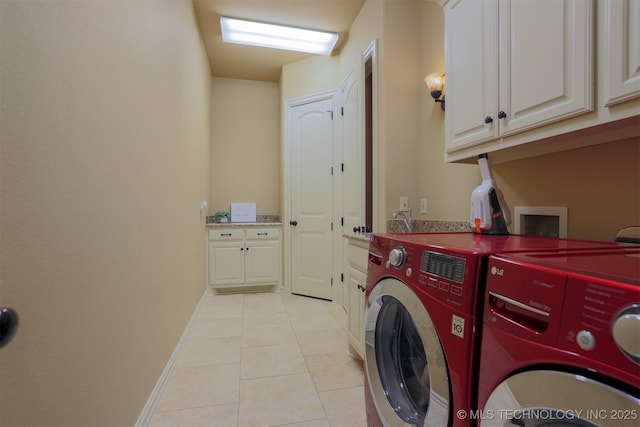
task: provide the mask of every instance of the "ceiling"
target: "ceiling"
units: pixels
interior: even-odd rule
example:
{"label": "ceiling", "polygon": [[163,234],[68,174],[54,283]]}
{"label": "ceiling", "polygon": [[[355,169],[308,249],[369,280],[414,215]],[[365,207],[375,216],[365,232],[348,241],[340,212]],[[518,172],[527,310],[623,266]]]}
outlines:
{"label": "ceiling", "polygon": [[275,82],[280,80],[281,69],[283,65],[313,56],[312,54],[226,43],[222,41],[219,18],[225,16],[312,29],[338,32],[340,37],[333,54],[338,53],[347,37],[348,30],[366,0],[193,0],[198,23],[208,57],[211,72],[214,77],[220,77]]}

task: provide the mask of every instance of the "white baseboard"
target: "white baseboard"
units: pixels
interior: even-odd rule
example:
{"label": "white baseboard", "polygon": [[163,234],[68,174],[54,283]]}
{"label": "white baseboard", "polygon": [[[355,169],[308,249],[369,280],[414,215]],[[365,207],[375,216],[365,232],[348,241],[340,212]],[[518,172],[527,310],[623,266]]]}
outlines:
{"label": "white baseboard", "polygon": [[205,290],[182,334],[173,351],[167,363],[136,422],[134,427],[144,427],[149,424],[161,397],[175,369],[191,330],[193,324],[198,316],[199,312],[208,293],[207,290]]}

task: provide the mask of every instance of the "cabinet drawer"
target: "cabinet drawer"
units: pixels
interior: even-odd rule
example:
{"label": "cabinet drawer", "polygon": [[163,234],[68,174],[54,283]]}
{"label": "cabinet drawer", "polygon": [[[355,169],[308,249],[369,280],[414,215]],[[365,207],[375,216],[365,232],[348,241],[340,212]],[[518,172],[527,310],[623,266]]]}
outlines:
{"label": "cabinet drawer", "polygon": [[280,230],[276,228],[261,228],[257,229],[246,229],[246,236],[247,240],[270,239],[278,239],[280,236]]}
{"label": "cabinet drawer", "polygon": [[240,240],[244,239],[244,233],[242,229],[218,229],[214,230],[208,230],[208,240]]}
{"label": "cabinet drawer", "polygon": [[360,271],[365,272],[367,269],[368,251],[368,247],[357,245],[350,243],[347,249],[347,258],[349,263]]}

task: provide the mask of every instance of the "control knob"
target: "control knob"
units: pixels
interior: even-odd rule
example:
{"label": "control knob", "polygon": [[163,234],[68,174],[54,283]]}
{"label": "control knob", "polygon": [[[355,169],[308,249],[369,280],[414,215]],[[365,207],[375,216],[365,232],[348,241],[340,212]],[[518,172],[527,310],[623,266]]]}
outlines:
{"label": "control knob", "polygon": [[389,261],[391,265],[397,269],[400,269],[404,264],[406,260],[406,252],[403,247],[399,247],[390,251],[389,256]]}
{"label": "control knob", "polygon": [[640,336],[640,305],[634,304],[623,309],[618,315],[613,323],[612,332],[615,343],[624,354],[637,364],[640,364],[640,341],[637,336]]}

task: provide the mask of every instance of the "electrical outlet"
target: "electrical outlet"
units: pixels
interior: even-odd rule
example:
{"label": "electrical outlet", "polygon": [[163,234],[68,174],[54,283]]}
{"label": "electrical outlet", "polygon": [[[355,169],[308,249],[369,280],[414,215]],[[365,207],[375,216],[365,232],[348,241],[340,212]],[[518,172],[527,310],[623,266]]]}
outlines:
{"label": "electrical outlet", "polygon": [[427,200],[426,198],[422,198],[420,201],[420,213],[422,214],[427,213]]}
{"label": "electrical outlet", "polygon": [[409,206],[409,198],[405,196],[406,197],[400,197],[400,209],[401,211],[405,211],[408,210]]}

